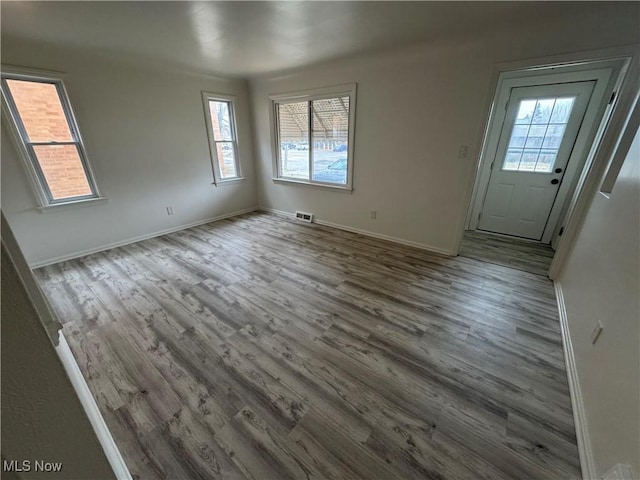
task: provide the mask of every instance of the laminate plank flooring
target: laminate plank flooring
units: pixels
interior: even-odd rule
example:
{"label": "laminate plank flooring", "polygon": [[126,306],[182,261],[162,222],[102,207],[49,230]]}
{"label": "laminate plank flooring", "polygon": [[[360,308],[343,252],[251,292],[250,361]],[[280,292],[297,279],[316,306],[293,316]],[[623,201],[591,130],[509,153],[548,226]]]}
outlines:
{"label": "laminate plank flooring", "polygon": [[434,479],[564,479],[581,477],[554,290],[546,277],[465,257],[446,258],[415,249],[314,224],[308,225],[268,214],[254,213],[178,232],[39,269],[35,273],[60,320],[73,353],[134,478],[147,479]]}
{"label": "laminate plank flooring", "polygon": [[465,257],[509,267],[541,275],[547,275],[552,260],[555,253],[551,246],[519,239],[514,237],[501,236],[479,231],[465,231],[459,254]]}

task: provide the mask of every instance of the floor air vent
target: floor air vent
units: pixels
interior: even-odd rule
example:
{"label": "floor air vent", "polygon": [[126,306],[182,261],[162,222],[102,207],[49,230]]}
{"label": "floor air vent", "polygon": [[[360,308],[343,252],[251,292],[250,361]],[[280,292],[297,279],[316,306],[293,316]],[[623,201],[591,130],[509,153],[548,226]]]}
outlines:
{"label": "floor air vent", "polygon": [[297,220],[298,219],[309,223],[312,223],[313,219],[313,214],[304,212],[296,211],[295,215]]}

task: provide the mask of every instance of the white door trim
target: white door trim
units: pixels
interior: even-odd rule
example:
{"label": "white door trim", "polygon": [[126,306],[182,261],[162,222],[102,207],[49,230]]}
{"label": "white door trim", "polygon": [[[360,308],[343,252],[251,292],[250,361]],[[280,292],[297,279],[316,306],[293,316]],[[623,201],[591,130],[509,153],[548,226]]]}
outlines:
{"label": "white door trim", "polygon": [[[472,151],[482,152],[486,143],[489,122],[494,114],[495,108],[495,93],[501,73],[511,72],[527,74],[539,70],[562,67],[569,65],[577,67],[586,63],[596,64],[622,58],[626,64],[618,75],[618,83],[629,77],[637,78],[639,72],[635,70],[639,57],[640,43],[627,45],[587,51],[575,52],[550,56],[495,63],[491,70],[488,89],[485,101],[486,122],[480,125]],[[475,195],[475,186],[478,180],[480,164],[479,158],[475,167],[467,178],[466,192],[458,218],[458,225],[454,233],[452,252],[454,256],[458,254],[465,230],[471,217],[472,200]],[[596,148],[606,135],[618,135],[629,110],[631,101],[627,97],[631,95],[616,85],[618,101],[614,102],[618,105],[611,113],[608,125],[599,132],[595,144]],[[567,231],[574,230],[571,217],[574,208],[587,208],[573,200],[568,208],[567,213],[563,213],[565,231],[561,242],[559,242],[549,275],[553,275],[554,267],[558,271],[564,261],[563,257],[571,247],[573,240],[568,241]],[[595,182],[592,167],[593,162],[605,162],[600,168],[604,169],[608,159],[594,159],[590,152],[589,164],[580,178],[585,180],[574,193],[574,199],[582,195],[582,189]],[[609,153],[614,147],[610,146]]]}
{"label": "white door trim", "polygon": [[582,123],[589,128],[581,128],[567,166],[564,177],[574,179],[573,181],[563,182],[557,194],[558,201],[554,203],[541,241],[549,244],[564,205],[564,200],[575,187],[579,176],[577,174],[584,165],[587,153],[599,126],[598,118],[603,114],[607,106],[608,96],[613,88],[616,71],[615,65],[610,62],[603,62],[598,69],[596,64],[585,70],[585,64],[580,65],[583,69],[558,73],[559,67],[547,69],[542,75],[540,71],[503,72],[498,81],[494,113],[489,123],[485,145],[482,152],[478,173],[472,197],[473,201],[467,221],[467,229],[474,230],[478,227],[478,218],[483,206],[491,175],[491,164],[497,152],[500,135],[505,117],[507,103],[510,97],[511,89],[516,87],[596,80],[591,103],[590,101]]}
{"label": "white door trim", "polygon": [[110,432],[95,400],[88,386],[64,336],[62,330],[59,333],[59,342],[56,348],[59,357],[84,410],[93,428],[117,480],[132,480],[132,477],[120,452]]}
{"label": "white door trim", "polygon": [[[587,109],[592,101],[596,79],[587,81],[555,83],[551,84],[509,88],[509,98],[504,121],[500,126],[499,140],[497,144],[496,152],[492,157],[490,172],[484,197],[478,196],[477,201],[482,201],[482,218],[477,221],[477,229],[514,235],[539,241],[543,239],[545,233],[554,229],[549,227],[549,220],[554,204],[563,204],[568,192],[563,186],[574,181],[575,169],[569,168],[569,163],[575,154],[578,135],[583,127]],[[550,172],[534,172],[505,170],[504,165],[519,108],[523,99],[554,97],[563,97],[570,94],[574,99],[558,153]],[[509,190],[511,185],[511,201],[504,196],[505,189]],[[527,222],[521,216],[523,209],[528,212]],[[560,178],[563,182],[553,187],[553,179],[557,184]],[[561,174],[552,171],[559,166]],[[498,213],[505,213],[507,217],[501,217]],[[525,196],[529,201],[523,201]]]}
{"label": "white door trim", "polygon": [[617,99],[606,126],[592,148],[581,178],[580,188],[574,195],[564,219],[564,232],[558,243],[549,271],[548,275],[553,281],[559,277],[576,240],[593,198],[606,175],[608,168],[617,168],[610,161],[615,154],[617,148],[621,147],[620,138],[630,128],[637,129],[638,115],[631,114],[637,105],[639,89],[637,80],[640,76],[640,44],[638,44],[629,66],[628,71],[617,90]]}
{"label": "white door trim", "polygon": [[553,282],[559,314],[559,321],[561,329],[562,339],[567,377],[570,393],[579,456],[581,467],[582,475],[584,479],[596,479],[596,471],[594,457],[590,439],[585,408],[579,380],[577,366],[569,328],[568,319],[561,283]]}

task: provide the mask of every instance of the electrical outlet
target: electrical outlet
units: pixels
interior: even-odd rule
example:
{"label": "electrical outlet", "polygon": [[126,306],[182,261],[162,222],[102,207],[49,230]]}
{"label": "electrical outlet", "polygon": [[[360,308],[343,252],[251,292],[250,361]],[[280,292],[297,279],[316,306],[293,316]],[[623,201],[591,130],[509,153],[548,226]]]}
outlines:
{"label": "electrical outlet", "polygon": [[172,206],[168,206],[166,207],[167,215],[172,215],[174,214],[174,210]]}
{"label": "electrical outlet", "polygon": [[592,332],[591,337],[592,344],[595,344],[603,330],[603,326],[601,322],[599,320]]}
{"label": "electrical outlet", "polygon": [[464,145],[459,146],[458,157],[460,159],[466,158],[468,151],[468,146]]}
{"label": "electrical outlet", "polygon": [[377,217],[377,211],[374,210],[370,212],[370,218],[372,219],[376,219]]}

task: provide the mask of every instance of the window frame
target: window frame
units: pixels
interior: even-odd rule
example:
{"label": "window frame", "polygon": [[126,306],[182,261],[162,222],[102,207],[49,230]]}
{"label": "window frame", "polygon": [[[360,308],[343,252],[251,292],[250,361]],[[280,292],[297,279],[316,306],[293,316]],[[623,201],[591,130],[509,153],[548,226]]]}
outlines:
{"label": "window frame", "polygon": [[[212,185],[218,186],[244,180],[240,160],[238,135],[236,113],[236,103],[237,97],[233,95],[202,91],[202,96],[210,157],[213,179]],[[210,114],[210,101],[224,102],[228,103],[231,128],[232,140],[216,140],[213,130]],[[217,143],[229,143],[233,143],[234,159],[236,170],[236,176],[229,178],[222,178],[216,146]]]}
{"label": "window frame", "polygon": [[[273,150],[273,181],[292,184],[296,184],[334,190],[339,190],[351,192],[353,188],[353,173],[355,136],[356,100],[357,83],[353,83],[280,94],[269,94],[270,105],[272,146]],[[313,165],[312,115],[309,116],[309,176],[308,180],[292,177],[281,176],[281,170],[282,164],[280,156],[280,134],[278,108],[281,104],[308,102],[349,96],[348,142],[347,161],[347,184],[317,181],[312,179]]]}
{"label": "window frame", "polygon": [[[106,200],[100,193],[86,151],[85,147],[64,81],[65,73],[31,69],[2,65],[0,89],[2,93],[2,116],[6,123],[10,125],[9,130],[16,146],[20,157],[27,173],[41,210],[50,208],[96,201],[97,200]],[[55,86],[61,106],[63,110],[72,139],[67,142],[30,142],[25,128],[8,86],[5,80],[20,80],[51,84]],[[54,199],[47,181],[33,147],[39,145],[72,145],[76,147],[91,194],[87,195]]]}

